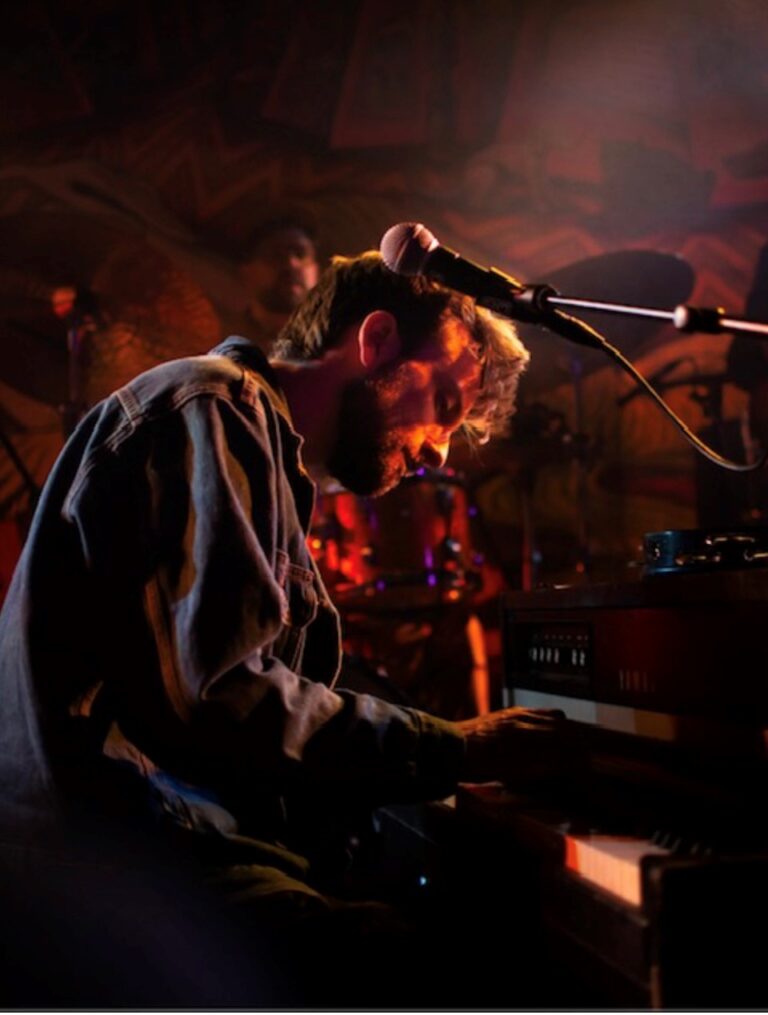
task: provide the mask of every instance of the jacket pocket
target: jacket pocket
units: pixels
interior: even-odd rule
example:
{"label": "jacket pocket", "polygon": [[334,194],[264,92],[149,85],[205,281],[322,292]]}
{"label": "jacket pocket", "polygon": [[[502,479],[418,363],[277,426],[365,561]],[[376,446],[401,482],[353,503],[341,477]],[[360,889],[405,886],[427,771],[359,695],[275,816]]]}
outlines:
{"label": "jacket pocket", "polygon": [[300,672],[307,627],[316,617],[318,610],[318,597],[313,572],[292,562],[284,551],[277,550],[276,576],[282,595],[282,630],[275,642],[273,653],[291,669]]}

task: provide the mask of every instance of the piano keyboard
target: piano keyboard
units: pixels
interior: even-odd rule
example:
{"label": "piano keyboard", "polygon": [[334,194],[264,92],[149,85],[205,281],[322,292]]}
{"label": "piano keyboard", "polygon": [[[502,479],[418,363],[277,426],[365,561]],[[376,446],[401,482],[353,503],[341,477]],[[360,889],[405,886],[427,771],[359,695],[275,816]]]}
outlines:
{"label": "piano keyboard", "polygon": [[542,955],[602,1007],[638,1010],[650,1006],[667,1009],[744,1008],[768,1010],[768,990],[763,979],[763,938],[753,930],[768,909],[768,850],[729,851],[726,840],[710,840],[709,834],[691,834],[686,808],[680,810],[683,827],[674,827],[676,815],[667,809],[653,832],[644,821],[631,826],[614,815],[599,823],[592,812],[574,818],[572,809],[515,794],[499,784],[460,785],[456,798],[424,808],[387,809],[387,840],[400,878],[405,871],[438,897],[450,891],[455,877],[465,871],[473,894],[479,870],[494,890],[486,899],[489,913],[496,897],[499,909],[494,918],[505,942],[509,940],[508,920],[530,919]]}
{"label": "piano keyboard", "polygon": [[[537,838],[549,840],[548,854],[558,856],[565,870],[582,878],[592,886],[610,893],[628,904],[639,907],[642,903],[642,860],[646,857],[671,857],[679,852],[657,842],[657,834],[651,839],[642,836],[605,834],[593,831],[583,834],[569,833],[567,823],[515,811],[510,804],[507,816],[510,822],[516,825],[522,839],[530,838],[534,830]],[[478,786],[462,786],[461,791],[462,809],[507,810],[507,794],[500,782]],[[443,800],[443,805],[453,809],[457,807],[456,796]]]}
{"label": "piano keyboard", "polygon": [[670,856],[670,851],[641,838],[611,836],[595,834],[584,836],[564,835],[564,867],[597,887],[611,893],[631,905],[640,906],[642,902],[641,860],[647,856]]}

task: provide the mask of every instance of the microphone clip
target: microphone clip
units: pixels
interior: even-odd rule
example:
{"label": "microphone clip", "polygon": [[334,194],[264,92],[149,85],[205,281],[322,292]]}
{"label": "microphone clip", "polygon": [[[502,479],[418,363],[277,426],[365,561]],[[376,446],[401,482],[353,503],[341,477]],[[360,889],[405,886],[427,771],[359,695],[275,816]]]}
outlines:
{"label": "microphone clip", "polygon": [[557,291],[549,284],[532,284],[522,285],[513,278],[494,267],[487,270],[503,284],[498,295],[494,293],[484,293],[476,295],[476,302],[495,313],[512,319],[531,324],[544,323],[542,319],[553,313],[547,302],[550,297],[558,295]]}

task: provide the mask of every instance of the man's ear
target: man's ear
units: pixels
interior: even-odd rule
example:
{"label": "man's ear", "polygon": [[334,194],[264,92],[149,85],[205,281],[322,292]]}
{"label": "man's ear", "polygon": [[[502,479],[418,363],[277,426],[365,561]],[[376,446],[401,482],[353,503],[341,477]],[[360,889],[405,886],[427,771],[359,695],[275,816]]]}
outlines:
{"label": "man's ear", "polygon": [[365,368],[373,368],[381,366],[396,359],[400,355],[401,343],[397,322],[395,318],[390,312],[383,310],[376,310],[369,313],[359,326],[358,335],[358,345],[360,361]]}

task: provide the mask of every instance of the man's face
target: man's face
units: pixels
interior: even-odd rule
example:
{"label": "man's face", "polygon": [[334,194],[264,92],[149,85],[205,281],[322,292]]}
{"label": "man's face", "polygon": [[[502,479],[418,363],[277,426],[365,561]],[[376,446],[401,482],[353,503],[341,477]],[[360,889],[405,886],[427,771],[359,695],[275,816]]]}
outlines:
{"label": "man's face", "polygon": [[379,495],[396,486],[405,475],[423,466],[437,468],[445,464],[451,436],[464,420],[480,389],[481,368],[476,349],[466,326],[455,317],[442,322],[436,334],[408,359],[401,358],[349,383],[342,395],[337,442],[327,464],[332,475],[351,491],[363,495]]}
{"label": "man's face", "polygon": [[241,277],[257,301],[269,312],[288,315],[293,311],[317,282],[319,270],[314,243],[299,227],[285,227],[265,236],[252,259],[241,266]]}

